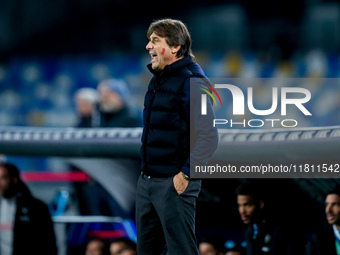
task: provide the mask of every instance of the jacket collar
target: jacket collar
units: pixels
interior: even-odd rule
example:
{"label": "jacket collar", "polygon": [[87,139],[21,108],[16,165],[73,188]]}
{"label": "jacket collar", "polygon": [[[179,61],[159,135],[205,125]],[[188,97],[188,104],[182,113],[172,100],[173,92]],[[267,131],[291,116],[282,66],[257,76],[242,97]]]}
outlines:
{"label": "jacket collar", "polygon": [[151,63],[147,65],[147,67],[152,74],[156,76],[163,76],[163,75],[171,73],[181,69],[186,66],[194,62],[190,56],[185,56],[184,58],[180,59],[169,65],[165,66],[163,70],[159,71],[156,71],[152,69],[152,65]]}

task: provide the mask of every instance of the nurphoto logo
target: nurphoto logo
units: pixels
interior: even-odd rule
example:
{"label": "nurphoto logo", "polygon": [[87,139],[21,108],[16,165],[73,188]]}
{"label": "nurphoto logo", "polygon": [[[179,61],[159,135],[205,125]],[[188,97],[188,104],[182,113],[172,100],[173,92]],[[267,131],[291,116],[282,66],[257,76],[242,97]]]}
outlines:
{"label": "nurphoto logo", "polygon": [[[232,115],[235,116],[245,115],[245,101],[247,101],[248,110],[253,114],[259,116],[267,116],[276,112],[280,102],[280,116],[287,116],[287,105],[292,105],[301,111],[306,116],[311,116],[312,114],[308,111],[304,105],[306,103],[311,99],[311,94],[309,90],[301,87],[272,87],[271,100],[271,107],[267,109],[257,109],[254,105],[254,98],[253,87],[247,87],[247,96],[246,98],[243,92],[238,86],[230,84],[215,84],[214,87],[205,83],[201,83],[211,90],[217,97],[222,107],[223,104],[220,96],[215,89],[226,89],[231,93],[232,99]],[[232,119],[214,119],[213,126],[220,125],[230,125],[230,127],[254,127],[261,127],[268,123],[272,125],[269,127],[274,127],[275,123],[280,123],[282,127],[296,127],[299,122],[295,119],[281,119],[273,118],[263,119],[257,118],[259,119],[243,119],[243,121],[236,121]],[[201,95],[201,115],[207,115],[207,94],[211,97],[215,104],[217,105],[216,101],[212,93],[208,89],[200,88],[207,93]],[[280,98],[278,91],[280,88]]]}

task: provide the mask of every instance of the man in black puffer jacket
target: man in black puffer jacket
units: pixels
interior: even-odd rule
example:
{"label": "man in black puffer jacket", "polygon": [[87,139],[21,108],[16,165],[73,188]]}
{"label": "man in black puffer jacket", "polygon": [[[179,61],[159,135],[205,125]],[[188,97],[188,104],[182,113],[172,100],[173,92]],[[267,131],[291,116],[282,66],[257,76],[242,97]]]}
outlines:
{"label": "man in black puffer jacket", "polygon": [[[198,253],[195,235],[195,210],[196,202],[201,186],[201,180],[195,179],[190,179],[190,168],[197,166],[204,166],[216,150],[218,138],[217,130],[213,126],[214,115],[211,102],[207,102],[207,115],[200,115],[202,88],[207,88],[202,84],[208,82],[200,66],[194,60],[191,50],[191,38],[186,26],[178,20],[164,19],[153,22],[150,26],[148,32],[149,43],[145,46],[152,58],[148,68],[154,76],[151,80],[145,97],[143,117],[144,126],[142,138],[141,156],[142,160],[142,172],[137,185],[136,217],[137,223],[137,246],[139,255],[161,254],[167,250],[167,254],[176,255],[184,254],[189,255]],[[192,78],[201,78],[203,82],[190,82]]]}

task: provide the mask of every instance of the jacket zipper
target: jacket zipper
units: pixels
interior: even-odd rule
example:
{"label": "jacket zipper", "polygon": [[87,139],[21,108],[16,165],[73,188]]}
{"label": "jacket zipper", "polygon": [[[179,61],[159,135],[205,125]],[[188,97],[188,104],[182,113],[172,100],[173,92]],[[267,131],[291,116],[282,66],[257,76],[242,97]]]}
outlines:
{"label": "jacket zipper", "polygon": [[[150,125],[151,114],[154,101],[157,90],[155,89],[153,91],[153,95],[151,101],[149,111],[149,113],[147,117],[147,123],[148,125],[145,134],[145,138],[144,151],[144,162],[146,169],[147,170],[148,170],[148,166],[146,158],[146,145],[148,138],[149,131]],[[155,78],[155,88],[157,87],[157,82]]]}

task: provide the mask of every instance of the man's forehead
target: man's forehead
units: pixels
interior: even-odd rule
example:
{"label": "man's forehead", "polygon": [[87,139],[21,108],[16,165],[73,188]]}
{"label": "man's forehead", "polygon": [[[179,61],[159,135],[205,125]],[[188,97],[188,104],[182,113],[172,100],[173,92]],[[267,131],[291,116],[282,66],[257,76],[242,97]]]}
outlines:
{"label": "man's forehead", "polygon": [[331,203],[340,203],[340,196],[336,194],[329,194],[328,196],[327,194],[326,201],[326,202]]}
{"label": "man's forehead", "polygon": [[249,195],[241,195],[241,194],[237,196],[237,199],[239,203],[253,203],[254,200],[253,196]]}
{"label": "man's forehead", "polygon": [[165,38],[160,36],[154,32],[150,35],[150,39],[157,38]]}

